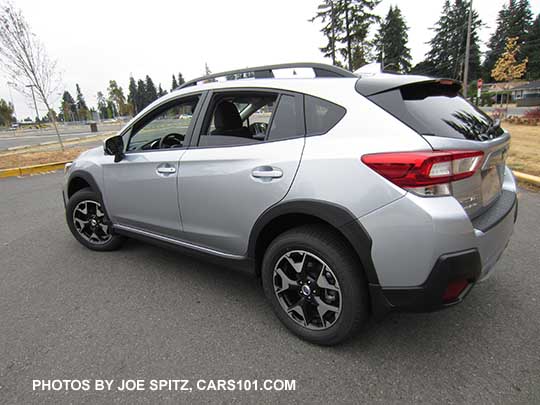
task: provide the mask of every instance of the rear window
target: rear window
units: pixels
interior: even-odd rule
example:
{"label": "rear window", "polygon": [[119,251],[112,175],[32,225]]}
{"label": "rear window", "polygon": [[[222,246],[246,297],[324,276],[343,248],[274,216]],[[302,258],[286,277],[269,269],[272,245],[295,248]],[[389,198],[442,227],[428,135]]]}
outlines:
{"label": "rear window", "polygon": [[344,108],[328,101],[319,98],[305,95],[305,114],[307,135],[319,135],[327,132],[339,122],[346,112]]}
{"label": "rear window", "polygon": [[429,83],[416,83],[368,97],[374,102],[421,134],[460,139],[477,140],[481,141],[491,139],[501,135],[504,131],[494,124],[491,118],[463,98],[460,94],[460,87],[457,83],[443,84],[437,82]]}

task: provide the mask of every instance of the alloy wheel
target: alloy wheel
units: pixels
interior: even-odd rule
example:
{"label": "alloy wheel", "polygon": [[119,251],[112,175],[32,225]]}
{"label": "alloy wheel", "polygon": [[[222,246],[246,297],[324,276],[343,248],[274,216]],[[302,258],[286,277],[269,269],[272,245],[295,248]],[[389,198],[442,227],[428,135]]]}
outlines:
{"label": "alloy wheel", "polygon": [[276,263],[273,273],[273,284],[275,294],[281,306],[292,320],[304,327],[311,330],[320,330],[327,329],[336,323],[341,312],[342,302],[341,290],[336,276],[332,270],[323,260],[313,253],[302,250],[295,250],[285,253]]}
{"label": "alloy wheel", "polygon": [[85,200],[80,202],[79,202],[73,211],[73,223],[79,235],[89,242],[95,244],[103,244],[109,241],[112,237],[109,224],[105,221],[105,216],[100,203],[90,200]]}

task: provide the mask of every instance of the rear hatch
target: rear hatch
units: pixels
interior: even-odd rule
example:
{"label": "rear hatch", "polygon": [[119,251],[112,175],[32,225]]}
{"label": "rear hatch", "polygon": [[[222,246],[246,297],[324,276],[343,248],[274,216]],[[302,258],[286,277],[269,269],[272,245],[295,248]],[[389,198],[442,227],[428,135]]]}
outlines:
{"label": "rear hatch", "polygon": [[482,151],[484,154],[480,169],[475,172],[473,176],[452,183],[452,194],[461,204],[471,219],[481,215],[501,196],[506,157],[510,139],[509,134],[501,128],[498,123],[460,96],[461,83],[451,80],[434,80],[430,79],[412,83],[368,95],[369,99],[419,133],[431,146],[436,151]]}

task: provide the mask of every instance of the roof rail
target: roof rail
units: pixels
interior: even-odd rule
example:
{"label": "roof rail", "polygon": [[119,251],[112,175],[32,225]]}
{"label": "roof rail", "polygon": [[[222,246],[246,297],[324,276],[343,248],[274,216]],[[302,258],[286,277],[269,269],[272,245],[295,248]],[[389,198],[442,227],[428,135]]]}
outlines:
{"label": "roof rail", "polygon": [[296,63],[292,63],[268,65],[250,68],[246,68],[216,73],[196,78],[185,83],[175,89],[176,90],[195,85],[199,82],[216,78],[242,74],[247,74],[252,73],[255,79],[262,78],[274,78],[273,71],[281,69],[302,68],[312,68],[316,77],[358,77],[351,72],[345,69],[335,66],[318,63],[313,63],[300,62]]}

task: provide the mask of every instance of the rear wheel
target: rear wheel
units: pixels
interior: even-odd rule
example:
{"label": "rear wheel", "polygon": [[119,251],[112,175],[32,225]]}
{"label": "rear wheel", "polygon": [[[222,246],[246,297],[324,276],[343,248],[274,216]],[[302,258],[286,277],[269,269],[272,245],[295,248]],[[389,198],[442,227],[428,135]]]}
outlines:
{"label": "rear wheel", "polygon": [[350,247],[337,232],[327,227],[316,225],[310,225],[292,229],[279,236],[270,244],[263,259],[262,278],[264,291],[278,317],[291,331],[304,339],[317,344],[326,345],[336,344],[352,336],[366,321],[368,314],[368,297],[367,286],[361,266]]}
{"label": "rear wheel", "polygon": [[112,231],[112,227],[103,207],[99,194],[89,189],[82,189],[75,193],[69,200],[66,209],[66,219],[71,232],[78,241],[85,246],[93,250],[104,251],[108,251],[118,249],[121,245],[124,238],[119,235],[115,235]]}

